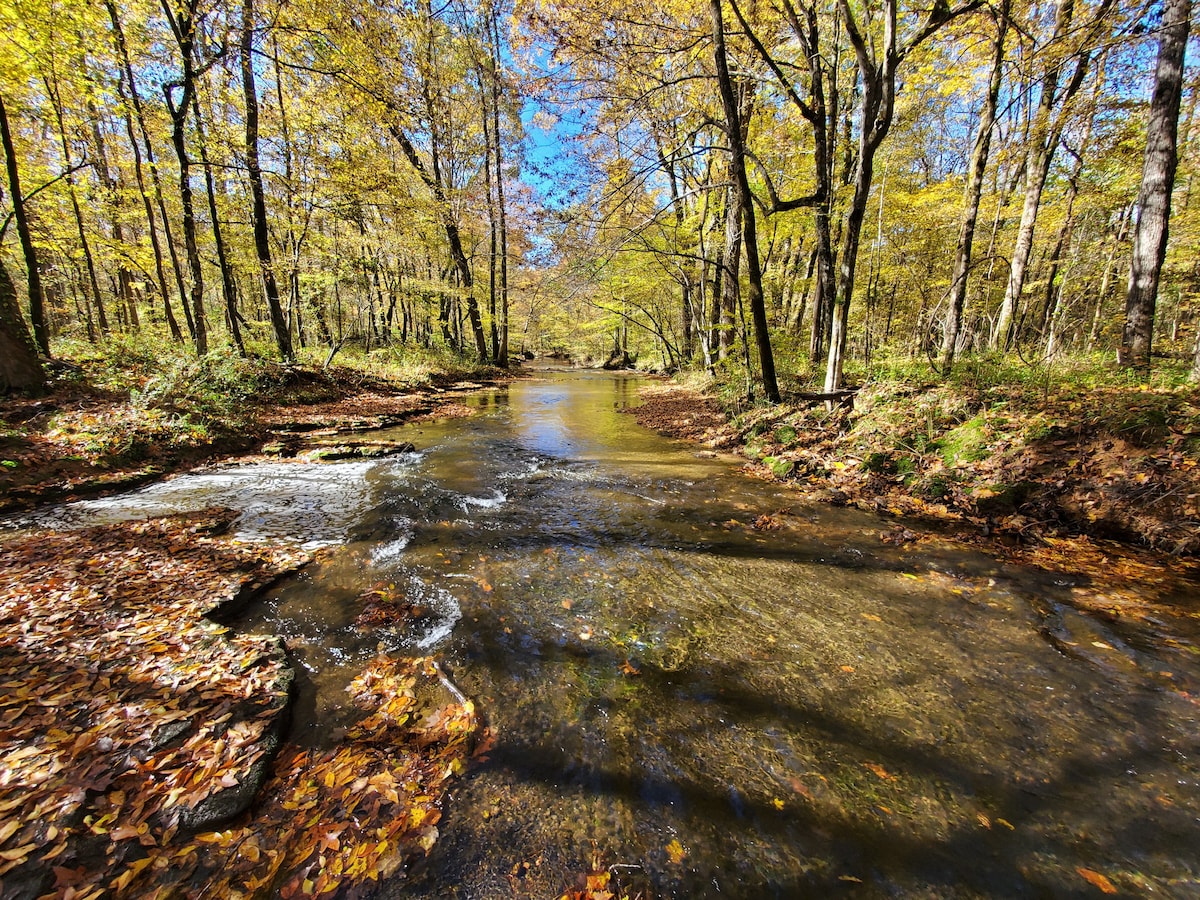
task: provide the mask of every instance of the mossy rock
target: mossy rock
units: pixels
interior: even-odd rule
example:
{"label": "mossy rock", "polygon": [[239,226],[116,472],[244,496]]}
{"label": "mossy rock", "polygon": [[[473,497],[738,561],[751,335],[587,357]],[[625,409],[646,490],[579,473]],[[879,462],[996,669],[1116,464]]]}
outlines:
{"label": "mossy rock", "polygon": [[961,462],[976,462],[987,458],[989,451],[988,431],[984,418],[981,414],[953,428],[936,442],[945,465],[952,467]]}
{"label": "mossy rock", "polygon": [[775,477],[781,479],[787,478],[794,470],[795,464],[792,460],[780,457],[771,456],[767,456],[762,459],[762,463],[767,466]]}
{"label": "mossy rock", "polygon": [[762,442],[755,440],[746,444],[743,450],[744,455],[748,458],[755,461],[762,459],[765,451]]}
{"label": "mossy rock", "polygon": [[778,427],[774,431],[774,438],[777,443],[787,446],[795,442],[797,437],[797,430],[791,425],[784,424]]}

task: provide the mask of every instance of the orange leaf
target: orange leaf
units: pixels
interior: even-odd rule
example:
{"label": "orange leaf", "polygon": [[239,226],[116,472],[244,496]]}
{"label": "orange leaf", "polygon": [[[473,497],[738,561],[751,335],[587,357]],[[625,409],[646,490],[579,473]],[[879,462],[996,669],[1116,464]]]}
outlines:
{"label": "orange leaf", "polygon": [[869,763],[863,763],[863,765],[881,779],[890,780],[894,778],[883,766],[876,763]]}
{"label": "orange leaf", "polygon": [[1076,867],[1077,873],[1087,881],[1097,888],[1103,893],[1108,894],[1114,894],[1118,893],[1117,889],[1106,876],[1098,872],[1082,867]]}

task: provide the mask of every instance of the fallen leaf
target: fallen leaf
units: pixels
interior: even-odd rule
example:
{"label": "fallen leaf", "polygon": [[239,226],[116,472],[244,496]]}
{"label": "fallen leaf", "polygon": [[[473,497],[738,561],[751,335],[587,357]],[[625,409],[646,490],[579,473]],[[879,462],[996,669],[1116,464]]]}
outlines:
{"label": "fallen leaf", "polygon": [[673,839],[666,847],[666,851],[670,862],[677,865],[681,864],[688,854],[677,838]]}
{"label": "fallen leaf", "polygon": [[872,762],[864,762],[863,765],[869,770],[881,779],[888,780],[894,779],[894,776],[889,773],[883,766]]}
{"label": "fallen leaf", "polygon": [[1082,867],[1076,867],[1077,873],[1087,881],[1105,894],[1114,894],[1118,893],[1117,889],[1105,875],[1090,869]]}

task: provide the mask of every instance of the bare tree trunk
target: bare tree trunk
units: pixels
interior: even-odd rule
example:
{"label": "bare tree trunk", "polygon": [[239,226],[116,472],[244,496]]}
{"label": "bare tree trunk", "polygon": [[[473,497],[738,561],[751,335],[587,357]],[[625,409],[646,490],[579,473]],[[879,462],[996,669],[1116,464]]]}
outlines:
{"label": "bare tree trunk", "polygon": [[245,101],[245,139],[248,175],[252,197],[252,219],[255,245],[269,313],[281,358],[287,363],[294,358],[291,336],[280,302],[278,289],[272,264],[269,231],[258,145],[259,111],[252,57],[254,18],[253,0],[244,0],[241,39],[241,69]]}
{"label": "bare tree trunk", "polygon": [[998,101],[1003,75],[1004,45],[1009,25],[1010,0],[1003,0],[996,14],[997,33],[995,38],[992,68],[972,152],[969,178],[965,190],[963,216],[960,225],[942,348],[942,374],[947,377],[951,372],[962,323],[962,315],[965,304],[974,237],[990,150],[992,132],[995,124]]}
{"label": "bare tree trunk", "polygon": [[765,393],[768,400],[777,403],[781,399],[776,378],[762,286],[762,275],[758,253],[755,213],[745,165],[745,152],[742,129],[742,113],[735,95],[726,56],[721,6],[721,0],[711,0],[716,67],[730,146],[731,167],[734,175],[738,207],[741,215],[743,242],[748,272],[748,289],[747,304],[750,308]]}
{"label": "bare tree trunk", "polygon": [[504,159],[500,112],[501,88],[499,73],[500,34],[496,8],[492,4],[489,8],[490,42],[490,55],[492,90],[493,137],[495,149],[496,188],[499,242],[499,330],[500,346],[496,353],[498,365],[506,369],[509,364],[509,306],[507,218],[504,184]]}
{"label": "bare tree trunk", "polygon": [[[1011,259],[1009,277],[992,341],[994,348],[1008,349],[1013,342],[1020,303],[1025,284],[1041,198],[1055,152],[1061,139],[1071,101],[1082,85],[1091,64],[1091,49],[1086,45],[1075,58],[1075,68],[1066,86],[1059,90],[1059,81],[1068,60],[1052,64],[1043,81],[1038,107],[1031,128],[1031,146],[1026,165],[1026,187],[1021,219]],[[1055,27],[1048,54],[1052,56],[1055,44],[1073,35],[1076,29],[1074,21],[1075,0],[1057,0]],[[1082,30],[1098,28],[1106,20],[1115,0],[1103,0]]]}
{"label": "bare tree trunk", "polygon": [[45,374],[21,313],[15,287],[7,269],[0,258],[0,394],[6,394],[12,391],[39,392],[45,387]]}
{"label": "bare tree trunk", "polygon": [[[208,352],[207,331],[203,300],[204,294],[203,273],[197,240],[193,195],[190,180],[190,164],[186,144],[186,120],[196,86],[196,75],[194,63],[195,31],[195,11],[198,0],[188,0],[174,9],[168,0],[162,0],[163,9],[170,24],[182,58],[182,80],[163,84],[163,92],[172,122],[172,144],[178,159],[180,174],[180,188],[185,248],[192,279],[191,298],[193,337],[197,355],[204,356]],[[176,89],[181,91],[178,103],[174,100]]]}
{"label": "bare tree trunk", "polygon": [[1122,366],[1145,372],[1150,368],[1154,318],[1161,269],[1165,258],[1172,193],[1177,164],[1177,132],[1182,90],[1184,63],[1190,23],[1191,0],[1165,0],[1154,91],[1150,109],[1138,218],[1134,233],[1130,278],[1126,301],[1125,323],[1119,361]]}
{"label": "bare tree trunk", "polygon": [[206,191],[214,242],[222,284],[222,296],[224,300],[228,329],[240,356],[247,356],[240,330],[237,303],[237,287],[222,230],[217,202],[213,168],[208,154],[206,137],[197,92],[193,92],[192,107],[196,125],[197,145],[205,178]]}
{"label": "bare tree trunk", "polygon": [[[113,37],[120,57],[123,77],[118,79],[118,94],[131,105],[139,126],[159,212],[179,297],[189,332],[194,337],[195,330],[185,288],[182,269],[172,234],[153,151],[119,15],[114,0],[105,0],[113,28]],[[141,168],[141,155],[133,130],[128,106],[125,112],[126,127],[134,154],[139,184],[147,212],[152,245],[154,249],[165,314],[173,339],[181,342],[182,336],[173,312],[162,267],[162,259],[154,219]],[[123,90],[126,85],[129,93],[127,99]]]}

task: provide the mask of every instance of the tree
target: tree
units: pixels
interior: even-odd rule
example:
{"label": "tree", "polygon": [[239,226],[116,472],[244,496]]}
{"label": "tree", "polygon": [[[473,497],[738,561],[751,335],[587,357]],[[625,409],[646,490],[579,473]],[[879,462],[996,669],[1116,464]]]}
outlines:
{"label": "tree", "polygon": [[1161,26],[1154,89],[1149,112],[1146,146],[1137,220],[1134,232],[1131,267],[1119,364],[1135,370],[1149,371],[1155,309],[1161,271],[1166,252],[1172,192],[1177,164],[1177,133],[1182,91],[1184,60],[1190,25],[1191,0],[1165,0]]}
{"label": "tree", "polygon": [[730,166],[734,179],[734,194],[742,229],[742,243],[747,263],[749,286],[747,304],[750,308],[765,394],[770,402],[779,402],[781,398],[777,382],[764,302],[755,213],[746,168],[740,111],[729,70],[725,45],[721,5],[721,0],[711,0],[710,6],[713,25],[714,53],[718,82],[725,118],[725,131],[729,144]]}
{"label": "tree", "polygon": [[195,54],[197,21],[199,0],[186,0],[173,10],[171,0],[162,0],[162,7],[169,23],[181,57],[181,77],[163,85],[164,97],[172,120],[171,138],[179,166],[179,186],[185,247],[192,279],[191,292],[191,305],[194,341],[197,355],[204,356],[208,351],[207,328],[204,306],[204,290],[203,271],[197,236],[193,195],[190,178],[190,162],[187,148],[186,125],[198,79]]}
{"label": "tree", "polygon": [[34,339],[38,350],[45,356],[50,357],[49,334],[45,313],[45,301],[42,287],[39,261],[30,230],[26,208],[26,198],[22,192],[20,176],[12,134],[3,95],[0,93],[0,139],[5,156],[9,188],[18,234],[26,265],[30,316],[33,325]]}
{"label": "tree", "polygon": [[[241,69],[245,101],[245,140],[248,176],[252,199],[252,218],[255,248],[271,321],[280,355],[284,361],[291,361],[294,356],[290,331],[282,310],[272,262],[265,198],[259,154],[259,110],[252,55],[254,26],[254,0],[244,0],[241,36]],[[231,323],[235,314],[231,310]]]}
{"label": "tree", "polygon": [[1115,0],[1101,0],[1091,17],[1081,27],[1075,22],[1076,0],[1057,0],[1053,34],[1045,46],[1039,49],[1039,58],[1046,60],[1040,86],[1038,105],[1031,124],[1025,167],[1025,189],[1021,218],[1012,253],[1007,284],[992,339],[993,347],[1008,349],[1013,342],[1021,297],[1025,288],[1039,210],[1048,175],[1071,110],[1071,102],[1081,88],[1090,69],[1097,35],[1107,24]]}
{"label": "tree", "polygon": [[849,310],[855,284],[855,274],[862,227],[870,194],[876,155],[892,124],[894,114],[898,72],[905,59],[917,46],[954,18],[978,7],[983,0],[971,0],[952,9],[944,2],[935,3],[921,22],[902,40],[899,31],[897,0],[883,0],[882,35],[874,35],[860,26],[847,0],[839,0],[844,25],[855,52],[861,84],[858,151],[854,172],[852,199],[845,222],[832,329],[825,381],[825,392],[830,393],[841,390],[849,321]]}
{"label": "tree", "polygon": [[968,178],[964,191],[964,203],[958,238],[943,340],[941,367],[944,375],[949,375],[953,364],[960,332],[975,233],[990,149],[1003,73],[1005,39],[1009,28],[1010,0],[1001,0],[1000,8],[993,10],[996,26],[991,70],[970,159]]}
{"label": "tree", "polygon": [[0,258],[0,394],[6,394],[12,391],[37,392],[45,386],[45,374],[21,313],[15,287],[4,262]]}

